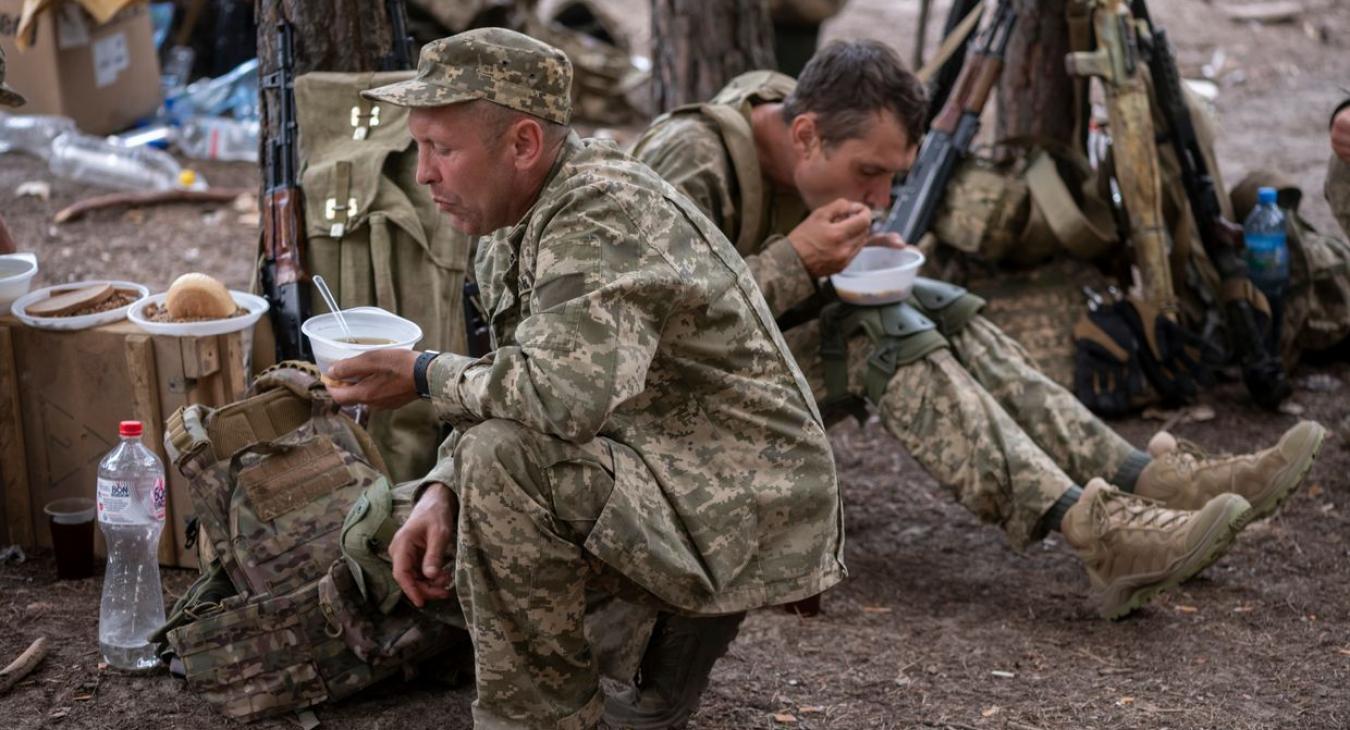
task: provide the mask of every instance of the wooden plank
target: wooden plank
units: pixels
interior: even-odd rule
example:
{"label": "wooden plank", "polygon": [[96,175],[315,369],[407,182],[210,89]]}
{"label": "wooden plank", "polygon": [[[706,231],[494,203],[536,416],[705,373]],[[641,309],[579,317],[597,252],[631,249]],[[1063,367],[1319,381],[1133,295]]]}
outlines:
{"label": "wooden plank", "polygon": [[[180,338],[164,336],[154,336],[153,341],[158,379],[157,381],[161,424],[178,409],[190,403],[197,390],[197,380],[187,377]],[[195,551],[186,549],[186,520],[192,513],[192,502],[187,480],[172,466],[166,465],[170,503],[177,506],[179,519],[174,521],[174,540],[176,555],[175,564],[192,567],[196,565]]]}
{"label": "wooden plank", "polygon": [[3,505],[5,536],[0,544],[18,543],[24,545],[35,544],[30,501],[30,489],[17,370],[11,325],[0,323],[0,481],[4,494]]}
{"label": "wooden plank", "polygon": [[[153,345],[148,335],[128,335],[124,341],[126,362],[130,388],[132,411],[137,419],[143,423],[142,442],[158,456],[165,467],[166,491],[171,487],[168,482],[173,466],[169,462],[163,443],[164,424],[159,405],[158,392],[158,380]],[[177,563],[178,530],[173,528],[179,523],[175,515],[186,506],[176,504],[173,499],[166,499],[166,523],[169,527],[162,534],[158,550],[160,563],[172,565]]]}
{"label": "wooden plank", "polygon": [[195,379],[201,379],[216,373],[220,367],[220,358],[218,344],[218,339],[215,335],[206,337],[183,337],[179,338],[184,366],[184,372],[187,377]]}

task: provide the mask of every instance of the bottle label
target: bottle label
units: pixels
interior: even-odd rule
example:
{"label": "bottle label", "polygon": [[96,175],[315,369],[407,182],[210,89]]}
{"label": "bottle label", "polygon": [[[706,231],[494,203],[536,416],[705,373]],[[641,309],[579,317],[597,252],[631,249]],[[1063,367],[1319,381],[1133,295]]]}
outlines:
{"label": "bottle label", "polygon": [[136,494],[133,485],[99,477],[97,484],[97,508],[99,522],[111,524],[133,524],[142,523],[148,520],[163,520],[165,516],[166,492],[163,478],[157,479],[146,503],[145,496]]}
{"label": "bottle label", "polygon": [[1251,276],[1255,278],[1282,278],[1287,276],[1289,268],[1288,253],[1284,234],[1249,234],[1245,235],[1246,256]]}

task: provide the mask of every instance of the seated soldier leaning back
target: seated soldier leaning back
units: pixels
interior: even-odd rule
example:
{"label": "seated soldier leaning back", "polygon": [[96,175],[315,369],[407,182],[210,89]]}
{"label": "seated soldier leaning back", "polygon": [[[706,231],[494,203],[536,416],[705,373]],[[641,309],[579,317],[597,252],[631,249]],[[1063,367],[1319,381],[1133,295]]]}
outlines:
{"label": "seated soldier leaning back", "polygon": [[[482,358],[385,350],[342,361],[329,374],[355,384],[331,389],[336,400],[394,408],[422,395],[456,431],[442,446],[438,464],[421,483],[413,512],[391,541],[394,576],[415,605],[456,595],[473,642],[476,668],[475,726],[486,728],[592,728],[604,711],[665,727],[681,723],[747,609],[807,598],[843,579],[841,507],[829,443],[814,400],[745,264],[720,231],[670,184],[608,143],[582,140],[569,131],[571,66],[561,51],[509,30],[482,28],[425,45],[415,79],[363,92],[372,99],[412,107],[408,126],[418,146],[418,176],[457,229],[480,236],[476,267],[495,350]],[[677,692],[629,696],[633,708],[608,707],[599,687],[601,649],[616,626],[584,626],[588,608],[607,595],[655,606],[664,614],[642,665],[680,670]],[[440,566],[453,553],[453,583]]]}
{"label": "seated soldier leaning back", "polygon": [[[884,425],[929,473],[980,519],[1000,525],[1015,550],[1058,528],[1084,561],[1100,614],[1112,618],[1125,615],[1162,591],[1198,573],[1224,552],[1237,532],[1250,521],[1269,514],[1298,487],[1314,460],[1325,431],[1313,422],[1298,423],[1274,447],[1251,455],[1209,458],[1160,433],[1147,453],[1137,450],[1035,367],[1021,347],[979,314],[983,301],[957,287],[921,278],[911,298],[891,313],[884,343],[854,331],[847,345],[846,378],[853,393],[867,392]],[[897,238],[870,235],[871,210],[888,205],[892,178],[912,165],[927,108],[922,87],[886,46],[872,41],[836,42],[816,53],[797,81],[773,72],[752,72],[737,78],[708,103],[681,108],[658,119],[637,143],[634,154],[694,200],[737,245],[776,316],[813,295],[818,278],[840,271],[863,245],[904,245]],[[818,320],[788,330],[784,335],[819,399],[825,399],[828,372],[821,356],[821,327]],[[868,358],[879,345],[891,350],[892,372],[869,376]]]}

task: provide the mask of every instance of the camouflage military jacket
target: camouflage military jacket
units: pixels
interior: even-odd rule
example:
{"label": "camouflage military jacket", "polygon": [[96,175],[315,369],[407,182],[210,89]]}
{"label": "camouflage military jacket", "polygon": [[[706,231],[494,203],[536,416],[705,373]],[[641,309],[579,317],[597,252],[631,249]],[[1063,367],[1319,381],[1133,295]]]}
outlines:
{"label": "camouflage military jacket", "polygon": [[[736,244],[775,317],[813,294],[816,286],[786,236],[809,213],[795,191],[773,190],[762,178],[752,136],[742,141],[726,137],[721,126],[707,114],[710,105],[733,111],[744,120],[746,133],[750,133],[750,114],[754,103],[781,100],[795,82],[780,73],[758,71],[740,75],[706,105],[692,105],[657,119],[637,143],[633,154],[691,199]],[[754,219],[747,223],[741,219],[748,214]]]}
{"label": "camouflage military jacket", "polygon": [[[573,134],[533,207],[518,224],[480,242],[476,268],[496,350],[481,360],[442,354],[427,372],[435,406],[442,418],[459,427],[501,417],[573,443],[604,442],[613,458],[614,491],[584,548],[676,608],[701,613],[725,613],[807,597],[843,578],[841,507],[832,456],[817,407],[744,263],[723,235],[686,199],[647,168],[603,141],[582,142]],[[444,458],[432,478],[452,485]]]}

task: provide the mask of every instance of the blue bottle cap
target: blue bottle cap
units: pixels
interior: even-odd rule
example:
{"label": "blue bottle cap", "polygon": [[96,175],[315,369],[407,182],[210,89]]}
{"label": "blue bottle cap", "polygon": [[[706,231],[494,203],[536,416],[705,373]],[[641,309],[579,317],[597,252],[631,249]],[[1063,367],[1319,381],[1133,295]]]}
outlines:
{"label": "blue bottle cap", "polygon": [[1276,189],[1273,187],[1263,186],[1258,189],[1258,204],[1272,204],[1276,202],[1277,194]]}

